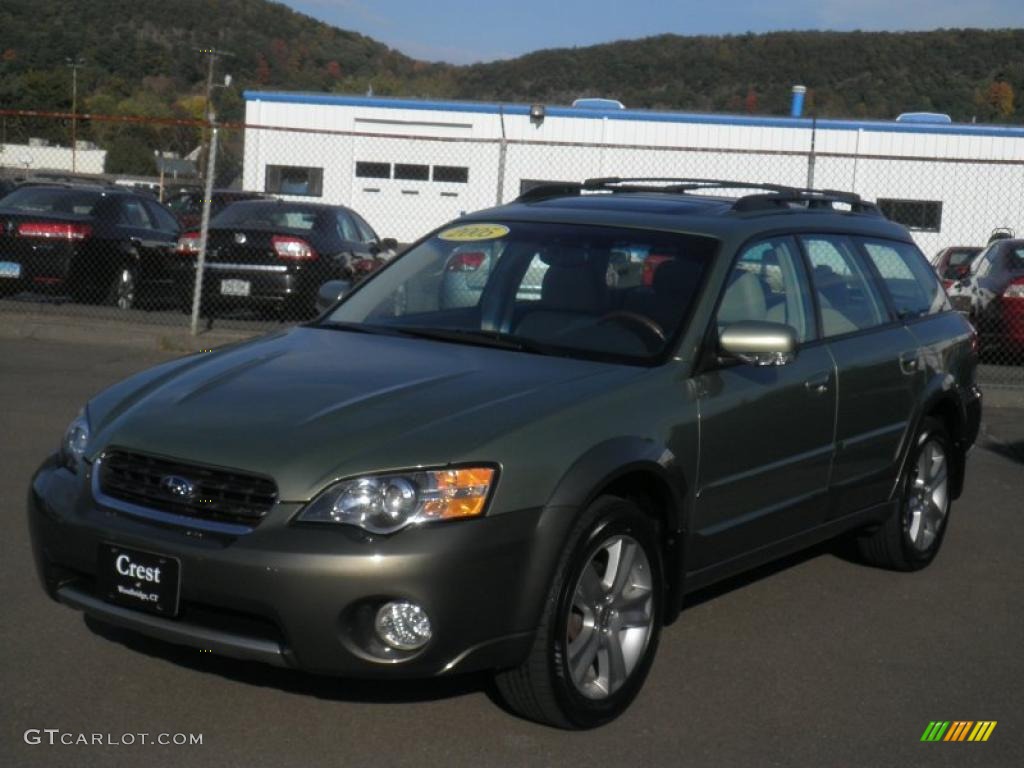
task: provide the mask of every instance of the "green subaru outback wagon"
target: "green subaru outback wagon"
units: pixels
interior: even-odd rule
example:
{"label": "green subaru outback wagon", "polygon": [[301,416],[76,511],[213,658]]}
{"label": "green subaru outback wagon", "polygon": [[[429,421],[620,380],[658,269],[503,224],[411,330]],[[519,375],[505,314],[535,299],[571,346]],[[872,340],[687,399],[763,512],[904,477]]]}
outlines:
{"label": "green subaru outback wagon", "polygon": [[49,596],[95,617],[164,640],[276,665],[350,677],[431,677],[490,669],[509,707],[528,718],[568,729],[598,726],[619,715],[639,693],[663,631],[692,590],[816,543],[845,534],[870,564],[901,571],[923,568],[937,555],[964,482],[966,456],[979,428],[981,398],[975,383],[977,339],[969,323],[949,307],[945,293],[907,232],[855,195],[708,181],[599,179],[535,188],[514,203],[461,218],[425,237],[309,324],[155,367],[106,390],[89,401],[32,480],[27,510],[39,575]]}

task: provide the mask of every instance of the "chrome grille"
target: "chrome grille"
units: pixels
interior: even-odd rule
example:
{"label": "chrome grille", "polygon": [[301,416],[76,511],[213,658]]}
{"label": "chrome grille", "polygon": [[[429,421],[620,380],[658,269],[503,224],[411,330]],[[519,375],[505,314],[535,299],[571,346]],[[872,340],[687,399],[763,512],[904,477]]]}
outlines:
{"label": "chrome grille", "polygon": [[[277,501],[276,483],[270,478],[222,468],[199,465],[139,453],[114,450],[105,453],[99,465],[99,488],[106,496],[132,504],[187,517],[220,522],[238,523],[256,526]],[[183,480],[193,489],[191,493],[173,493],[168,486],[180,484]],[[176,482],[167,483],[170,477]]]}

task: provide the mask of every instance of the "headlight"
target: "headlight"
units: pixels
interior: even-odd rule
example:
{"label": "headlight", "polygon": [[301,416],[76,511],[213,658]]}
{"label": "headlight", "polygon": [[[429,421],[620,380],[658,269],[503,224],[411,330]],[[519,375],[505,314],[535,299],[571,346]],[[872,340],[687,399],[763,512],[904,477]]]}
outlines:
{"label": "headlight", "polygon": [[482,515],[495,477],[494,468],[475,467],[364,476],[336,483],[323,492],[301,512],[298,519],[304,522],[321,522],[353,525],[373,533],[391,533],[412,524],[438,520],[462,519]]}
{"label": "headlight", "polygon": [[77,471],[88,445],[90,433],[86,414],[84,408],[67,428],[64,434],[61,446],[61,455],[64,465],[73,471]]}

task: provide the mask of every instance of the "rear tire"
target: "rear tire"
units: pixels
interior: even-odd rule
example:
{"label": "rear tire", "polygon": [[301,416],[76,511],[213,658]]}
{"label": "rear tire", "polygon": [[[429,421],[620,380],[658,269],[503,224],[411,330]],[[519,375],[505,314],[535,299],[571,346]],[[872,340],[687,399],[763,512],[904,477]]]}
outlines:
{"label": "rear tire", "polygon": [[509,708],[527,719],[565,729],[593,728],[615,719],[629,706],[641,688],[648,673],[657,648],[662,619],[664,589],[660,546],[656,523],[629,500],[603,495],[588,508],[574,527],[555,574],[531,651],[522,666],[496,674],[496,686]]}
{"label": "rear tire", "polygon": [[925,419],[912,447],[899,482],[899,507],[875,532],[856,539],[862,560],[872,565],[893,570],[906,571],[918,570],[928,565],[938,553],[948,527],[951,504],[949,471],[953,465],[953,446],[943,423],[931,417]]}
{"label": "rear tire", "polygon": [[110,287],[107,299],[107,303],[122,310],[128,310],[138,307],[138,270],[133,264],[125,264],[115,272]]}

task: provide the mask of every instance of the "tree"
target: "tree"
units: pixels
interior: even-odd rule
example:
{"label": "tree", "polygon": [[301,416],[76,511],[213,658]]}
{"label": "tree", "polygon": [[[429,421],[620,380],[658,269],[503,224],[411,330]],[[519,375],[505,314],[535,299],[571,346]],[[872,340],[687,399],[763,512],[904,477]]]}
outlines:
{"label": "tree", "polygon": [[748,91],[744,101],[744,109],[749,114],[755,114],[758,110],[758,96],[755,90],[751,86]]}
{"label": "tree", "polygon": [[1014,92],[1012,87],[1008,82],[1002,81],[997,81],[990,84],[985,94],[985,100],[992,109],[998,119],[1007,119],[1014,113]]}

